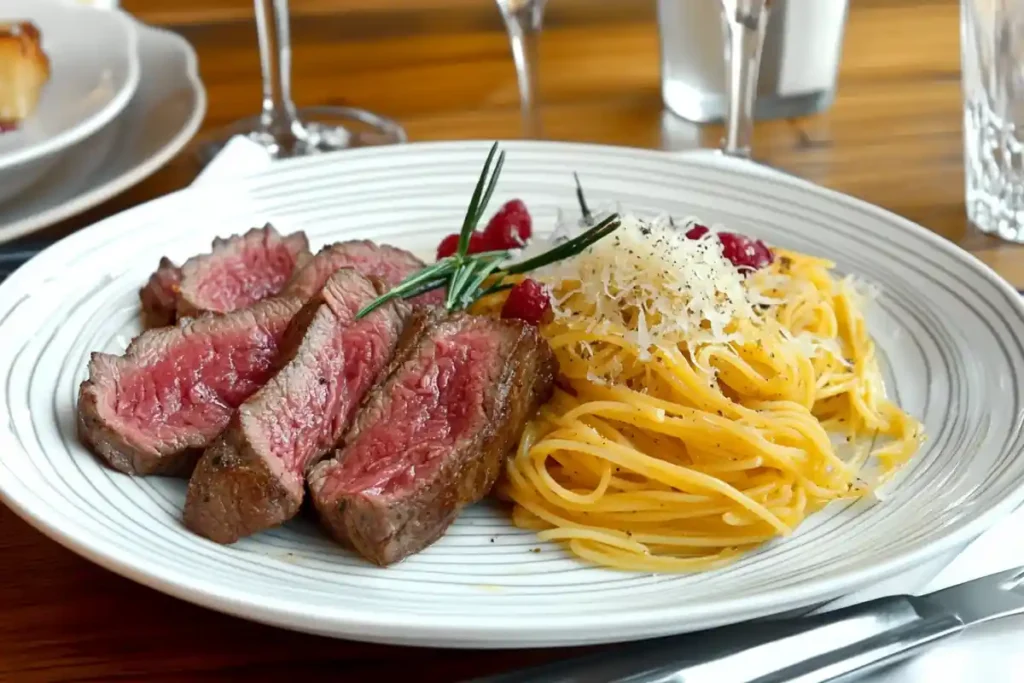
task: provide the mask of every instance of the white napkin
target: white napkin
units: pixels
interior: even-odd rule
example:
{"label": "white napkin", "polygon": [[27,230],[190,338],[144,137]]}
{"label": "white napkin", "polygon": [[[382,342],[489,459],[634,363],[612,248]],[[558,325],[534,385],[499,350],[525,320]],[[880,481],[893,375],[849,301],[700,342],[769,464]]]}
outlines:
{"label": "white napkin", "polygon": [[1024,506],[1001,520],[980,536],[952,561],[925,587],[924,592],[930,592],[994,573],[1024,566],[1024,537],[1021,532],[1024,527]]}
{"label": "white napkin", "polygon": [[221,150],[194,180],[192,185],[203,185],[212,181],[222,181],[264,169],[272,163],[272,159],[261,146],[242,136],[235,136],[228,141]]}
{"label": "white napkin", "polygon": [[[944,680],[961,682],[998,683],[1015,683],[1024,679],[1024,617],[1013,617],[971,628],[956,639],[945,641],[909,661],[865,678],[863,683],[930,683]],[[1024,566],[1024,539],[1020,531],[1024,526],[1024,507],[999,521],[956,556],[930,581],[916,592],[927,593],[994,573]]]}

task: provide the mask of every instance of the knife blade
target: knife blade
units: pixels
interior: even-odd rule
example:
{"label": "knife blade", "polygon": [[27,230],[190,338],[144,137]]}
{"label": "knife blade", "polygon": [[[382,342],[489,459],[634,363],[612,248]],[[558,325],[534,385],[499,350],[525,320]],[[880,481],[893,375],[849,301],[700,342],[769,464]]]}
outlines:
{"label": "knife blade", "polygon": [[923,596],[900,595],[887,597],[800,619],[762,620],[702,632],[614,647],[593,655],[477,679],[466,683],[819,683],[853,679],[911,656],[937,641],[960,634],[967,626],[1024,613],[1024,566],[973,580]]}

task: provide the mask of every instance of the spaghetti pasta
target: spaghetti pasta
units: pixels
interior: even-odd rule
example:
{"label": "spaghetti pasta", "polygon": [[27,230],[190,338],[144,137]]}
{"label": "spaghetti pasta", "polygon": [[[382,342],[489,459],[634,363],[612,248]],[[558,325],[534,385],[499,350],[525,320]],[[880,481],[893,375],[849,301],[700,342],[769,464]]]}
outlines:
{"label": "spaghetti pasta", "polygon": [[[530,275],[549,287],[556,311],[554,320],[540,328],[559,361],[560,379],[555,394],[527,427],[499,485],[498,494],[512,502],[515,525],[537,530],[541,539],[561,542],[577,557],[606,567],[657,572],[692,572],[723,566],[768,541],[791,534],[807,517],[833,501],[867,495],[912,458],[923,438],[922,425],[886,397],[883,379],[862,310],[863,296],[849,279],[836,278],[831,261],[777,248],[772,265],[741,279],[752,312],[740,306],[715,339],[706,321],[675,335],[665,307],[651,304],[658,296],[687,296],[659,272],[628,298],[615,288],[638,286],[635,280],[603,276],[604,302],[567,268]],[[498,312],[506,293],[498,293],[476,303],[476,312]],[[626,268],[620,255],[613,256],[611,268]]]}

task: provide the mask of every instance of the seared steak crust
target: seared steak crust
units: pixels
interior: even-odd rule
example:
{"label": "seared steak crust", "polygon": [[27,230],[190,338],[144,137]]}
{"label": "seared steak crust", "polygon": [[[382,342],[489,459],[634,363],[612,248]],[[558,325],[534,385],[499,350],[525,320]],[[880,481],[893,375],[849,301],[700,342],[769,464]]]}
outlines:
{"label": "seared steak crust", "polygon": [[233,543],[240,538],[283,523],[297,513],[304,497],[305,469],[336,446],[366,391],[374,385],[391,357],[410,308],[402,301],[392,301],[357,321],[355,314],[387,289],[381,282],[374,283],[348,267],[334,273],[320,292],[293,318],[281,355],[288,361],[270,381],[239,407],[224,433],[206,450],[190,480],[184,512],[184,522],[191,530],[219,543]]}
{"label": "seared steak crust", "polygon": [[142,312],[143,325],[146,329],[171,325],[175,322],[181,278],[181,269],[167,258],[162,257],[156,270],[139,293]]}
{"label": "seared steak crust", "polygon": [[[334,272],[343,267],[351,267],[363,275],[379,279],[390,289],[412,274],[424,268],[425,264],[410,252],[387,244],[379,245],[369,240],[349,240],[328,245],[319,251],[297,271],[284,289],[284,293],[302,298],[308,298],[316,294]],[[416,299],[413,303],[440,303],[443,292],[438,290],[427,293]]]}
{"label": "seared steak crust", "polygon": [[281,341],[294,314],[301,308],[301,300],[277,297],[229,314],[182,320],[178,325],[146,331],[132,341],[122,356],[93,352],[89,365],[89,376],[80,386],[78,406],[78,429],[81,440],[115,469],[135,475],[168,474],[181,475],[190,472],[199,453],[225,428],[234,409],[273,375]]}
{"label": "seared steak crust", "polygon": [[332,535],[378,565],[390,565],[424,548],[442,536],[462,508],[483,498],[496,483],[504,458],[515,446],[528,419],[552,393],[556,371],[555,356],[534,327],[517,321],[499,320],[460,313],[438,321],[422,316],[420,328],[405,336],[388,377],[369,394],[336,456],[315,466],[309,476],[310,490],[323,522]]}

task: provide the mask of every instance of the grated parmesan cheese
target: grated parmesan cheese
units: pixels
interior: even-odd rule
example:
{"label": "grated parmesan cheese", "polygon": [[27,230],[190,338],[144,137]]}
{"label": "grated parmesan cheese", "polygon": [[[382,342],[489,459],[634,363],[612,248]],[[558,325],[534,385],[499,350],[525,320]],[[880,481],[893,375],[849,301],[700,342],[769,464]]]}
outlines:
{"label": "grated parmesan cheese", "polygon": [[[688,239],[685,234],[689,226],[675,227],[666,216],[649,220],[623,213],[619,229],[577,256],[557,262],[530,275],[560,293],[551,299],[555,318],[569,316],[569,300],[577,312],[581,303],[593,308],[591,318],[594,329],[618,330],[642,349],[685,343],[724,343],[737,340],[734,323],[743,320],[756,320],[756,314],[741,272],[723,255],[721,244],[713,232],[698,239]],[[579,233],[580,227],[562,224],[554,232],[560,239]]]}
{"label": "grated parmesan cheese", "polygon": [[[670,217],[640,218],[616,205],[595,214],[595,221],[613,211],[621,216],[621,228],[582,253],[535,271],[530,275],[549,291],[555,319],[579,318],[582,312],[591,332],[620,334],[641,349],[639,360],[648,361],[653,348],[679,346],[692,348],[707,344],[742,343],[766,322],[759,310],[785,303],[804,286],[785,274],[760,272],[752,279],[725,258],[715,227],[699,239],[686,238],[686,234],[695,224],[709,225],[704,221],[690,219],[673,225]],[[781,337],[801,355],[810,358],[831,356],[845,366],[851,366],[838,341],[805,331],[794,332],[781,328]],[[518,255],[519,260],[531,257],[588,229],[582,218],[563,214],[559,209],[555,228],[548,239],[533,240]],[[870,297],[877,293],[854,278],[846,277],[838,285],[856,297]],[[712,382],[717,374],[706,354],[696,353],[691,360]],[[588,379],[597,382],[610,370],[614,376],[623,369],[619,366],[598,372],[588,370]],[[594,358],[594,351],[588,342],[579,341],[582,358]]]}

